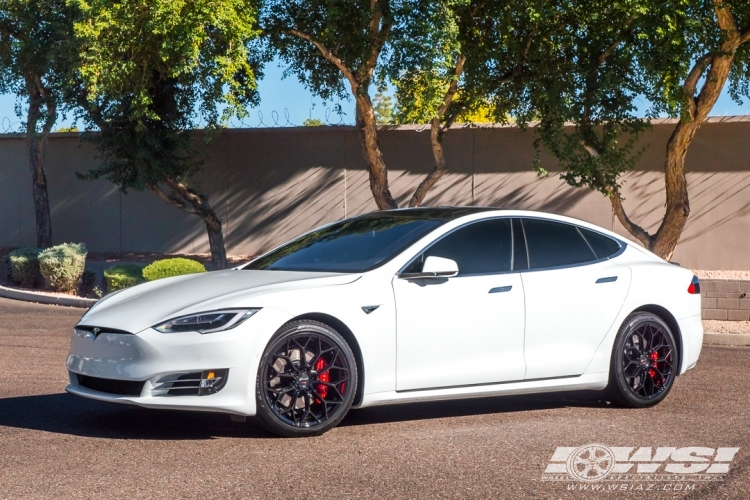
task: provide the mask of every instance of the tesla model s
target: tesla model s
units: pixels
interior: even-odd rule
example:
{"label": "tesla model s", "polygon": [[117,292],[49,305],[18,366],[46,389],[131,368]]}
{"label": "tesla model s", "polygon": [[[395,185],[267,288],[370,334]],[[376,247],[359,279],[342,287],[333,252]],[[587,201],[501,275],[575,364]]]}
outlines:
{"label": "tesla model s", "polygon": [[308,232],[235,269],[161,279],[109,294],[97,302],[74,328],[67,364],[70,380],[67,392],[92,399],[155,408],[221,412],[254,417],[271,431],[284,436],[318,435],[337,425],[351,408],[410,402],[573,390],[605,390],[610,401],[629,407],[646,408],[664,400],[679,375],[696,365],[702,346],[699,282],[691,271],[670,263],[605,229],[567,217],[528,211],[449,207],[381,211],[338,221]]}

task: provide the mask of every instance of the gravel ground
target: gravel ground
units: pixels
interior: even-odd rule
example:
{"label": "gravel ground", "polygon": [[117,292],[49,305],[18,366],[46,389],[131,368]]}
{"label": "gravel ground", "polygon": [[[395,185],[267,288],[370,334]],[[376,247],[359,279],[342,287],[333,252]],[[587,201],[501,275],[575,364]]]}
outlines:
{"label": "gravel ground", "polygon": [[703,320],[703,324],[704,332],[709,333],[747,334],[750,334],[750,321],[730,321],[708,320]]}
{"label": "gravel ground", "polygon": [[[261,499],[400,498],[641,498],[745,499],[750,481],[750,428],[747,424],[750,377],[741,376],[750,364],[750,349],[704,346],[698,365],[677,380],[668,399],[651,409],[637,410],[613,408],[596,393],[571,393],[416,404],[353,410],[339,427],[321,437],[295,440],[272,437],[249,424],[234,423],[224,415],[170,411],[153,411],[77,398],[62,391],[67,382],[65,364],[71,328],[84,311],[0,299],[0,447],[4,460],[0,472],[0,498],[24,499],[51,498],[257,498]],[[598,483],[635,489],[639,485],[652,490],[580,491],[584,483],[540,481],[543,473],[557,446],[578,446],[591,443],[628,447],[691,446],[740,448],[723,482]],[[677,486],[695,488],[676,492]]]}
{"label": "gravel ground", "polygon": [[750,280],[750,271],[732,270],[694,270],[693,272],[701,279],[727,279]]}

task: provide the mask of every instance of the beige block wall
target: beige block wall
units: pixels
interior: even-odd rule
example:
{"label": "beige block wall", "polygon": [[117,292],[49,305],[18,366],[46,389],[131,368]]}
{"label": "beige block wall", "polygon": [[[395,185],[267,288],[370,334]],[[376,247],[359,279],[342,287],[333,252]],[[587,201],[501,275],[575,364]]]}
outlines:
{"label": "beige block wall", "polygon": [[[223,221],[229,253],[257,254],[318,225],[375,209],[356,131],[350,127],[320,127],[312,128],[229,129],[208,145],[199,143],[205,157],[204,170],[195,178]],[[54,241],[84,241],[92,251],[153,251],[208,252],[204,225],[198,218],[167,205],[151,192],[122,194],[106,180],[87,182],[77,180],[74,174],[97,166],[96,153],[90,143],[81,143],[77,134],[54,134],[50,140],[47,158]],[[545,211],[577,217],[627,235],[613,217],[608,200],[595,191],[570,188],[554,174],[540,179],[530,168],[535,155],[532,132],[523,133],[512,127],[454,129],[447,135],[445,147],[450,171],[425,198],[426,205],[484,205]],[[706,123],[698,133],[687,159],[692,213],[673,260],[696,269],[750,269],[750,141],[750,121]],[[0,136],[0,246],[26,246],[34,244],[34,219],[30,182],[22,136]],[[663,165],[664,148],[673,126],[658,123],[642,143],[647,148],[636,170],[623,176],[625,205],[632,218],[653,232],[664,212]],[[382,129],[379,139],[389,171],[391,189],[400,206],[406,206],[416,186],[433,169],[428,130],[421,128]],[[541,155],[542,164],[553,172],[557,164],[549,155]]]}

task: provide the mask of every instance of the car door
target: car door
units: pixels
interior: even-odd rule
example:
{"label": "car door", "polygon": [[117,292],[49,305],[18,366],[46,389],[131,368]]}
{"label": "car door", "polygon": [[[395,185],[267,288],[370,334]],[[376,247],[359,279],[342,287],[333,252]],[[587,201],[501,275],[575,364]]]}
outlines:
{"label": "car door", "polygon": [[599,345],[611,327],[621,308],[629,289],[631,273],[629,268],[617,264],[607,258],[620,251],[620,243],[604,235],[566,223],[541,219],[521,219],[528,250],[529,270],[522,274],[525,295],[526,315],[525,343],[526,379],[536,379],[579,375],[584,372]]}
{"label": "car door", "polygon": [[446,235],[419,255],[405,268],[404,272],[420,272],[422,263],[429,255],[456,260],[459,271],[456,277],[407,279],[398,276],[393,279],[397,316],[397,390],[402,391],[484,384],[523,379],[525,368],[523,357],[524,295],[520,275],[512,271],[513,255],[513,241],[510,218],[501,218],[470,223]]}

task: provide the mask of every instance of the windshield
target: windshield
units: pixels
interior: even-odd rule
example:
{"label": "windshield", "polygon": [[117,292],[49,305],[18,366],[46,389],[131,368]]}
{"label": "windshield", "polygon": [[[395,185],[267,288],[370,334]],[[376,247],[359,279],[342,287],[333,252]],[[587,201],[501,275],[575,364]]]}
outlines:
{"label": "windshield", "polygon": [[274,250],[268,254],[250,263],[242,269],[251,270],[319,271],[352,273],[370,270],[386,262],[428,233],[448,221],[443,218],[428,218],[420,214],[410,215],[383,215],[379,214],[358,217],[341,221],[308,233]]}

